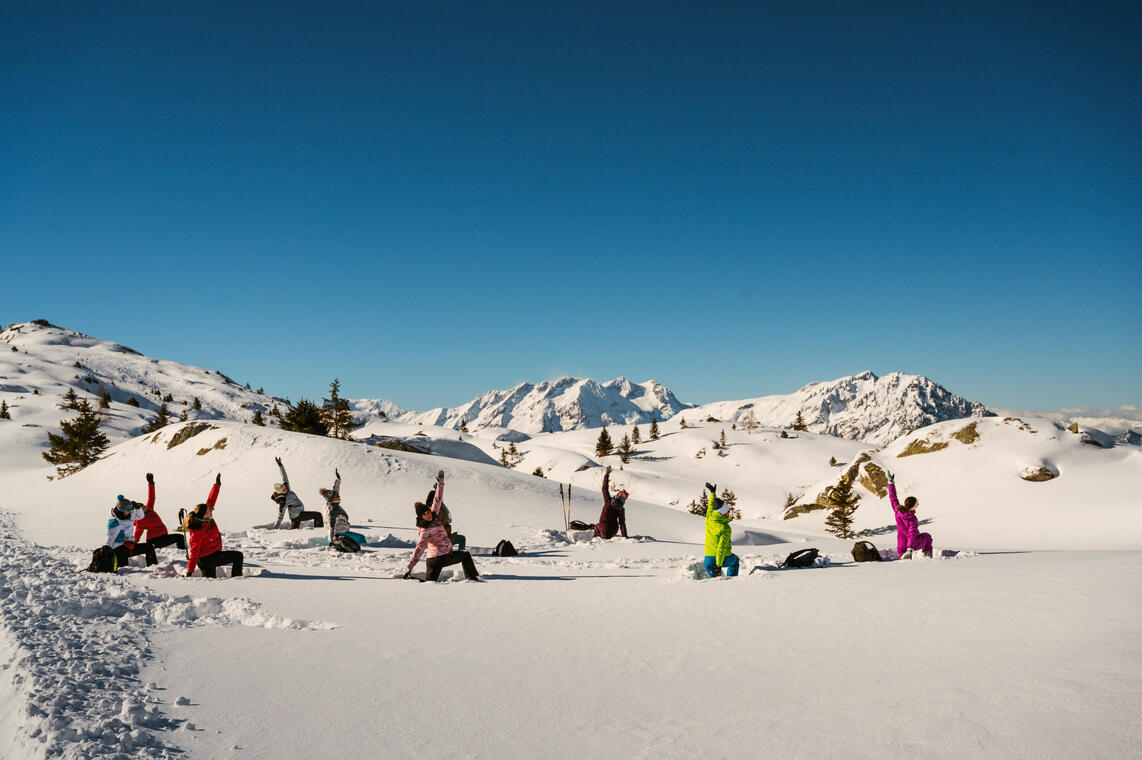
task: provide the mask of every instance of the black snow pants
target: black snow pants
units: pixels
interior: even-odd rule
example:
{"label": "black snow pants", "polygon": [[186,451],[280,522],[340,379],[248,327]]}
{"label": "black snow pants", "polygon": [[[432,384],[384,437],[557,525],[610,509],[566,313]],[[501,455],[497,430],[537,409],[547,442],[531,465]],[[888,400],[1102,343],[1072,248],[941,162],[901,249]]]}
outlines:
{"label": "black snow pants", "polygon": [[156,565],[158,561],[154,547],[149,542],[136,543],[133,550],[129,550],[125,544],[115,548],[114,550],[119,568],[128,565],[129,556],[146,555],[146,566]]}
{"label": "black snow pants", "polygon": [[148,543],[156,549],[166,547],[172,545],[176,545],[181,549],[185,551],[186,547],[185,537],[179,533],[168,533],[158,537],[149,539]]}
{"label": "black snow pants", "polygon": [[232,564],[231,577],[242,576],[243,562],[244,556],[242,552],[234,550],[221,550],[200,558],[198,564],[204,577],[213,578],[217,577],[216,573],[217,567],[228,564]]}
{"label": "black snow pants", "polygon": [[433,582],[437,581],[443,568],[458,563],[462,564],[463,571],[467,580],[476,580],[480,576],[468,551],[453,551],[449,554],[426,559],[426,581]]}
{"label": "black snow pants", "polygon": [[324,523],[322,515],[315,511],[303,511],[295,518],[291,518],[291,529],[295,529],[299,528],[301,521],[313,519],[313,527],[318,528],[324,527]]}

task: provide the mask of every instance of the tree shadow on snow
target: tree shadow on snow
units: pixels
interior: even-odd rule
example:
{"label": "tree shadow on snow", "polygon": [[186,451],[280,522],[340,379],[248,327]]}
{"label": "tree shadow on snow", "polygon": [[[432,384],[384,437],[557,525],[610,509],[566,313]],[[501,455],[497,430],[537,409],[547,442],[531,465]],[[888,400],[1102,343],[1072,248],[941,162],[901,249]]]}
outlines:
{"label": "tree shadow on snow", "polygon": [[[897,526],[894,524],[884,526],[879,528],[863,530],[856,534],[858,538],[863,537],[888,535],[893,534],[897,531]],[[932,522],[932,518],[926,518],[918,521],[918,526],[924,526],[928,525]]]}

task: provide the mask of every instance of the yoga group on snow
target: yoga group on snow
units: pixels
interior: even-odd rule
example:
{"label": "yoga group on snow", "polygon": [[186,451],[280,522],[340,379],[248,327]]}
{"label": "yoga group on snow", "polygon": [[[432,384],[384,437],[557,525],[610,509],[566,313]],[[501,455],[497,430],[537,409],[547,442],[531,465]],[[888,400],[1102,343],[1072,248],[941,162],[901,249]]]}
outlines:
{"label": "yoga group on snow", "polygon": [[[244,557],[241,551],[225,550],[213,514],[221,486],[221,474],[217,475],[206,501],[180,516],[183,535],[169,532],[155,510],[155,484],[153,475],[147,472],[148,498],[145,505],[118,495],[109,520],[106,546],[96,550],[90,569],[108,569],[112,571],[127,564],[132,556],[144,555],[147,566],[157,564],[156,549],[174,545],[187,552],[187,577],[200,567],[204,576],[214,578],[219,566],[232,565],[231,576],[241,576]],[[426,559],[426,581],[437,581],[444,568],[459,563],[467,580],[480,579],[471,554],[465,550],[466,538],[453,531],[451,514],[444,502],[444,470],[440,470],[424,502],[413,503],[418,539],[403,578],[408,579],[422,556]],[[292,489],[281,457],[274,457],[283,481],[273,484],[272,500],[279,506],[275,530],[288,512],[292,530],[308,519],[318,529],[328,524],[330,547],[342,552],[356,552],[367,543],[364,535],[353,531],[340,497],[341,475],[335,467],[333,487],[317,489],[327,505],[324,518],[318,511],[305,511],[303,502]],[[731,506],[716,495],[716,485],[704,484],[708,493],[705,520],[704,567],[709,578],[738,576],[741,564],[731,547]],[[888,496],[896,519],[898,556],[905,560],[917,553],[932,557],[932,536],[921,532],[916,514],[917,498],[910,496],[899,502],[893,473],[888,472]],[[630,495],[624,487],[612,496],[610,489],[611,466],[606,467],[602,481],[603,508],[596,523],[569,522],[572,529],[591,530],[594,536],[607,540],[619,535],[627,539],[625,504]],[[98,568],[100,553],[111,566]]]}

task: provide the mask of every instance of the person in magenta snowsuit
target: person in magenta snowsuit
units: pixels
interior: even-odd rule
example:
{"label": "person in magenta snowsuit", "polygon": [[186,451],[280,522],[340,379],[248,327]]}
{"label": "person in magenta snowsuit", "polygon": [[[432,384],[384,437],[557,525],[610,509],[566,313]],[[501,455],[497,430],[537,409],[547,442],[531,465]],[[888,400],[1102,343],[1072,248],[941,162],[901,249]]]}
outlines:
{"label": "person in magenta snowsuit", "polygon": [[609,492],[609,477],[612,470],[611,466],[607,466],[602,483],[603,507],[598,521],[593,527],[594,535],[604,539],[609,539],[620,533],[623,538],[628,538],[625,517],[625,502],[628,497],[628,492],[624,488],[612,497]]}
{"label": "person in magenta snowsuit", "polygon": [[891,472],[887,472],[888,481],[888,492],[891,504],[894,511],[897,525],[898,557],[903,558],[911,558],[913,551],[921,551],[925,556],[932,557],[932,536],[928,533],[920,533],[915,510],[918,503],[917,499],[912,496],[907,497],[902,505],[898,500],[894,482],[894,476]]}

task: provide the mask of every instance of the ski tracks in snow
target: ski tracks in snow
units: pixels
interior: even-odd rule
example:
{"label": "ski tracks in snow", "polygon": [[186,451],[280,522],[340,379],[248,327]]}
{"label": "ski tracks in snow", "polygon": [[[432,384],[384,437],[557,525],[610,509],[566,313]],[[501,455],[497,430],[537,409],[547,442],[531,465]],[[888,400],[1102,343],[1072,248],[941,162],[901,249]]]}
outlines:
{"label": "ski tracks in snow", "polygon": [[165,732],[194,729],[188,722],[167,716],[156,684],[141,685],[140,674],[144,662],[154,657],[148,634],[161,627],[237,624],[268,628],[327,629],[336,625],[293,620],[270,615],[250,599],[176,597],[137,586],[119,575],[82,573],[73,563],[25,540],[10,513],[0,513],[0,703],[9,705],[9,718],[0,721],[0,740],[14,748],[22,746],[28,756],[79,759],[177,758],[184,753],[162,739]]}

